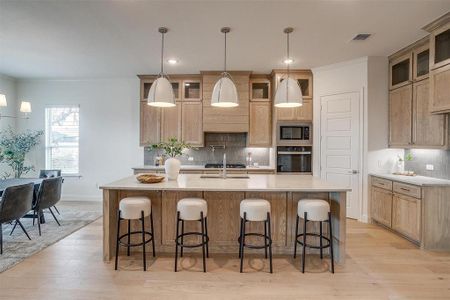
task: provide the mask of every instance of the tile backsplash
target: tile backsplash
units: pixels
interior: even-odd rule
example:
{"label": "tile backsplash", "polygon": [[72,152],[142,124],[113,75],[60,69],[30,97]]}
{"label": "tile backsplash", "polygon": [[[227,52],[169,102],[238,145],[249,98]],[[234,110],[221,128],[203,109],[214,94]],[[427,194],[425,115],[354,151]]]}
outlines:
{"label": "tile backsplash", "polygon": [[[427,176],[446,179],[450,179],[450,151],[439,150],[423,149],[413,149],[409,150],[405,150],[405,155],[411,153],[413,157],[412,161],[405,161],[405,170],[410,170],[414,171],[419,175]],[[426,170],[427,163],[433,165],[434,170]]]}

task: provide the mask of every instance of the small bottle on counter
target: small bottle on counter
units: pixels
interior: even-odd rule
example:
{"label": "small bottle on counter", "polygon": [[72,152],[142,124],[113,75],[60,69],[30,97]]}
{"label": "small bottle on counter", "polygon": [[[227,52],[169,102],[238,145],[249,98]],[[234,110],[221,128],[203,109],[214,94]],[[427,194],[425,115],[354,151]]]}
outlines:
{"label": "small bottle on counter", "polygon": [[247,153],[246,161],[246,165],[247,167],[251,167],[252,165],[252,153],[250,152]]}

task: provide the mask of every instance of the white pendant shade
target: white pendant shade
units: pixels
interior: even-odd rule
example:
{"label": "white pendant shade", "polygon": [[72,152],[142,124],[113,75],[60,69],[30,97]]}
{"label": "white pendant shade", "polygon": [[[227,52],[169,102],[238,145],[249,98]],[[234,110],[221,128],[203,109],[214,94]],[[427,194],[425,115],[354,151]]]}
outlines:
{"label": "white pendant shade", "polygon": [[0,94],[0,107],[7,107],[7,103],[6,96],[2,94]]}
{"label": "white pendant shade", "polygon": [[173,107],[176,105],[172,86],[168,79],[165,77],[160,77],[155,81],[153,83],[149,91],[147,99],[147,104],[151,106],[160,107]]}
{"label": "white pendant shade", "polygon": [[20,112],[25,113],[30,113],[32,112],[31,108],[31,104],[30,102],[22,101],[21,104],[20,108]]}
{"label": "white pendant shade", "polygon": [[303,105],[303,100],[302,93],[300,87],[297,82],[297,81],[291,78],[286,79],[282,80],[276,91],[274,105],[277,107],[298,107]]}
{"label": "white pendant shade", "polygon": [[236,87],[233,81],[229,77],[223,76],[216,82],[213,90],[211,102],[211,106],[222,107],[234,107],[238,106],[238,96]]}

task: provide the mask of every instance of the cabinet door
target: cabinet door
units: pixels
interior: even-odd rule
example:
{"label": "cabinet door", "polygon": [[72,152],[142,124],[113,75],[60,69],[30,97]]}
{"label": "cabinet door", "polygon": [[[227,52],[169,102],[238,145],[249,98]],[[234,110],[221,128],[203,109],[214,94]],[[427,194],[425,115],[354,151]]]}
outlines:
{"label": "cabinet door", "polygon": [[250,122],[248,138],[248,147],[270,147],[271,145],[272,122],[271,119],[271,102],[250,102]]}
{"label": "cabinet door", "polygon": [[430,36],[430,63],[431,69],[439,68],[446,65],[450,63],[450,23],[447,24],[433,31]]}
{"label": "cabinet door", "polygon": [[201,101],[202,99],[202,83],[200,79],[191,79],[193,80],[187,79],[189,80],[183,80],[183,101]]}
{"label": "cabinet door", "polygon": [[301,107],[295,108],[296,118],[296,120],[307,121],[312,121],[313,117],[313,104],[312,100],[305,100],[304,99],[303,104]]}
{"label": "cabinet door", "polygon": [[144,146],[160,142],[160,108],[150,106],[145,102],[141,102],[140,105],[140,145]]}
{"label": "cabinet door", "polygon": [[416,81],[422,80],[426,78],[428,78],[429,72],[429,45],[428,43],[426,44],[421,46],[414,49],[413,54],[413,59],[414,62],[413,67],[413,80]]}
{"label": "cabinet door", "polygon": [[182,136],[183,141],[196,147],[203,147],[203,140],[202,113],[202,102],[183,102],[182,107],[182,116],[181,118],[182,122],[181,126]]}
{"label": "cabinet door", "polygon": [[434,70],[430,73],[430,96],[431,106],[430,111],[434,113],[443,113],[450,112],[450,64],[445,66]]}
{"label": "cabinet door", "polygon": [[393,229],[410,238],[415,241],[420,241],[421,211],[421,200],[414,198],[398,194],[394,194],[393,197],[392,224]]}
{"label": "cabinet door", "polygon": [[429,110],[429,79],[425,79],[425,80],[418,82],[413,85],[413,143],[415,147],[436,148],[442,148],[446,144],[447,124],[447,116],[439,114],[437,115],[432,115]]}
{"label": "cabinet door", "polygon": [[386,226],[391,227],[392,215],[392,193],[389,191],[375,187],[372,187],[371,194],[371,217],[376,221]]}
{"label": "cabinet door", "polygon": [[276,115],[276,119],[279,121],[295,121],[297,117],[297,108],[281,107],[282,108],[276,107],[275,110]]}
{"label": "cabinet door", "polygon": [[267,79],[254,78],[250,79],[250,101],[263,101],[267,102],[270,101],[271,93],[270,84],[270,80],[268,79]]}
{"label": "cabinet door", "polygon": [[401,87],[408,84],[412,82],[412,51],[405,54],[392,60],[389,64],[390,70],[389,74],[390,86],[389,84],[391,90]]}
{"label": "cabinet door", "polygon": [[390,92],[389,101],[389,146],[409,146],[412,142],[412,86],[411,84],[397,89]]}
{"label": "cabinet door", "polygon": [[182,107],[181,103],[177,102],[175,107],[169,107],[161,109],[161,141],[165,142],[172,138],[177,138],[179,141],[181,138],[181,117]]}

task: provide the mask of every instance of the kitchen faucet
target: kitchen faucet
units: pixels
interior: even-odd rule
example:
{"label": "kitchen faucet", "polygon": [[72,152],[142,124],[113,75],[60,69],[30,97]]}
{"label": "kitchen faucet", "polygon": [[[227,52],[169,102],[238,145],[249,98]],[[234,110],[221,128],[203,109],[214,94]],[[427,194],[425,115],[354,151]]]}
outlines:
{"label": "kitchen faucet", "polygon": [[226,153],[224,153],[223,156],[223,175],[222,173],[224,180],[227,176],[226,171]]}

